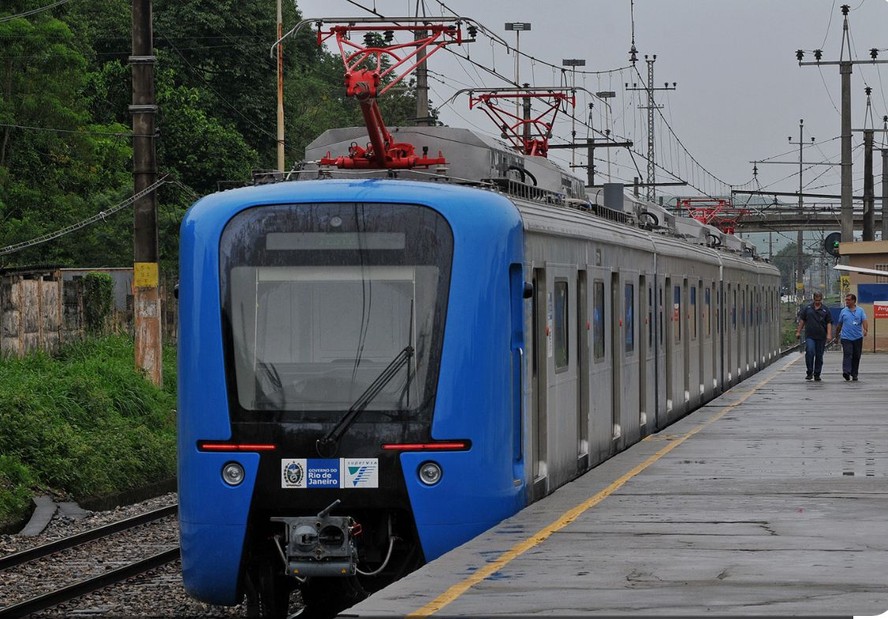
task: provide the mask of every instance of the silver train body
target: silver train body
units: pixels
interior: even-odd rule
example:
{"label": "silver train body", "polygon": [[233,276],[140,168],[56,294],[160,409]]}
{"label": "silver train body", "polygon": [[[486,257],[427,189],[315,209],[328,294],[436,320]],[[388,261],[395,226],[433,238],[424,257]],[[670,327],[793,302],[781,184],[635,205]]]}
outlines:
{"label": "silver train body", "polygon": [[586,189],[582,181],[546,159],[520,155],[502,142],[464,129],[428,127],[393,130],[393,137],[434,154],[440,150],[449,162],[445,169],[422,171],[334,171],[311,164],[322,156],[347,152],[350,143],[367,141],[364,128],[333,129],[324,133],[307,148],[305,165],[290,176],[296,180],[341,176],[399,178],[484,187],[507,194],[520,212],[524,230],[524,280],[529,284],[524,318],[525,338],[521,373],[525,503],[533,502],[648,435],[657,432],[775,360],[779,354],[779,270],[758,257],[752,244],[624,192],[622,185],[607,185],[597,190]]}

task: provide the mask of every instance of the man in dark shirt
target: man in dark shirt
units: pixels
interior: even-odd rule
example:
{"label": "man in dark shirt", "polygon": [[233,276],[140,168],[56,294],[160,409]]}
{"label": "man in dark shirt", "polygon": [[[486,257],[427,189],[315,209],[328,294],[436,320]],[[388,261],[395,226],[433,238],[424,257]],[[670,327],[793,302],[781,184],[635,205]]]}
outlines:
{"label": "man in dark shirt", "polygon": [[805,333],[806,380],[820,381],[823,362],[823,358],[826,342],[831,339],[832,327],[832,318],[829,309],[822,304],[822,296],[821,292],[814,292],[813,297],[813,302],[800,309],[798,315],[798,325],[796,336],[799,337],[804,327]]}

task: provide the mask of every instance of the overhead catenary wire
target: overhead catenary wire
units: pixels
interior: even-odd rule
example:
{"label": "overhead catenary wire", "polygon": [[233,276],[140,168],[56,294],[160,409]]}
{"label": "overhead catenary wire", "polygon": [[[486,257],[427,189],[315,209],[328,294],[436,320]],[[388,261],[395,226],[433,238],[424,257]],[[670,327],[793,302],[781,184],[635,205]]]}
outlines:
{"label": "overhead catenary wire", "polygon": [[0,256],[14,253],[67,235],[100,221],[135,203],[139,199],[153,192],[167,181],[167,175],[165,175],[144,189],[109,209],[103,210],[90,217],[50,233],[42,235],[30,240],[8,246],[0,249]]}

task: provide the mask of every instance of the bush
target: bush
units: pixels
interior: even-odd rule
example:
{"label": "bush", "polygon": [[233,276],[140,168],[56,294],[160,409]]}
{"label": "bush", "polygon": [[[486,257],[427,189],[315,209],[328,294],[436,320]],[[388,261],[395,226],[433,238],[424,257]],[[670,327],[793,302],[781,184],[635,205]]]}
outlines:
{"label": "bush", "polygon": [[108,273],[87,273],[83,279],[84,290],[83,295],[86,330],[88,334],[96,336],[104,334],[113,306],[113,279]]}
{"label": "bush", "polygon": [[76,500],[113,494],[172,478],[175,473],[175,355],[172,349],[164,348],[164,371],[169,380],[163,389],[158,389],[135,368],[133,341],[127,336],[113,335],[67,345],[54,357],[39,352],[24,359],[0,359],[0,479],[4,492],[0,494],[0,522],[10,522],[21,518],[33,492],[49,490]]}

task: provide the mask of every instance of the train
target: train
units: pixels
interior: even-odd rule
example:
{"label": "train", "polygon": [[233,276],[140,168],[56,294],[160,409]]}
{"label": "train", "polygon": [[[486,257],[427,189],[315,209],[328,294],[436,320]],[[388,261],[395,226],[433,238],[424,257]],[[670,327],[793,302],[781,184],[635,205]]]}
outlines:
{"label": "train", "polygon": [[[183,580],[187,593],[210,604],[233,605],[245,599],[252,616],[285,617],[291,604],[301,605],[307,616],[328,616],[462,544],[642,439],[664,428],[769,364],[780,355],[780,273],[746,241],[635,195],[617,183],[590,190],[583,181],[544,157],[524,156],[499,139],[452,127],[395,128],[397,138],[446,155],[447,165],[402,170],[338,169],[309,163],[286,180],[224,191],[199,199],[183,217],[180,242],[178,389],[179,515]],[[363,139],[365,128],[327,130],[307,148],[306,161],[318,161]]]}

